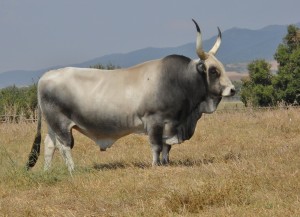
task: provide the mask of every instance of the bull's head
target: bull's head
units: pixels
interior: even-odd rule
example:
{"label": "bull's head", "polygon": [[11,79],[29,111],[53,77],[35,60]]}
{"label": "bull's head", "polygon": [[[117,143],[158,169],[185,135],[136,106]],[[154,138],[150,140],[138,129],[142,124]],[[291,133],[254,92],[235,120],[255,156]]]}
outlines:
{"label": "bull's head", "polygon": [[209,112],[207,113],[213,112],[216,108],[222,97],[231,96],[235,95],[235,89],[231,82],[227,76],[223,65],[215,56],[220,46],[221,42],[221,32],[218,27],[218,37],[213,47],[209,52],[205,52],[202,47],[202,38],[200,29],[196,21],[193,20],[196,26],[197,31],[196,50],[197,55],[200,59],[197,65],[197,69],[199,72],[204,73],[204,77],[207,83],[207,89],[208,95],[206,108],[208,106],[203,112]]}

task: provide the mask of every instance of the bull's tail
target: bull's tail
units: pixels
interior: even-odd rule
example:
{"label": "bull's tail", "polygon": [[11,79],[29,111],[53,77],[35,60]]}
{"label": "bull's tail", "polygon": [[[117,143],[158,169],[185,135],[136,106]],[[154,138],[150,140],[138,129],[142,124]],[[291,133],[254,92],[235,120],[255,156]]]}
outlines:
{"label": "bull's tail", "polygon": [[32,146],[31,151],[28,157],[28,161],[26,165],[26,169],[28,170],[33,167],[36,163],[38,159],[40,153],[41,137],[41,126],[42,118],[41,109],[39,105],[38,106],[38,118],[37,133],[36,133],[34,141]]}

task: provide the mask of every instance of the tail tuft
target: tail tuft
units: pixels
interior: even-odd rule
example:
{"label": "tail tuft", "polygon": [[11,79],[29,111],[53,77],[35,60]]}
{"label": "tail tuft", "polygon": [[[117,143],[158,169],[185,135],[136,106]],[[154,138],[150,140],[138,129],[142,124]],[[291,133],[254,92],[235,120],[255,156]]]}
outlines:
{"label": "tail tuft", "polygon": [[26,164],[26,170],[28,170],[33,167],[36,163],[38,159],[40,153],[41,137],[41,121],[42,123],[41,110],[39,105],[38,108],[38,119],[37,132],[32,146],[31,151],[29,154],[27,163]]}
{"label": "tail tuft", "polygon": [[33,143],[31,151],[29,155],[27,164],[26,165],[26,169],[28,170],[33,167],[36,163],[38,159],[40,152],[41,136],[41,134],[37,134],[35,138],[34,143]]}

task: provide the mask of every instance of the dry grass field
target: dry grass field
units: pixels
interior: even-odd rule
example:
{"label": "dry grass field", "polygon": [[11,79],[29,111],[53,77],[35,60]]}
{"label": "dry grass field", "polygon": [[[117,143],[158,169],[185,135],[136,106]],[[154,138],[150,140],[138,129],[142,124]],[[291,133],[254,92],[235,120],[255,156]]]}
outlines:
{"label": "dry grass field", "polygon": [[[36,124],[0,124],[0,216],[136,216],[273,216],[300,216],[300,109],[291,108],[265,111],[258,111],[252,110],[219,112],[209,115],[204,115],[198,123],[196,132],[192,139],[180,145],[175,145],[171,151],[171,166],[151,167],[151,151],[146,137],[139,135],[131,135],[121,139],[111,148],[104,152],[100,152],[98,147],[91,141],[79,133],[75,133],[75,145],[72,152],[76,167],[72,178],[68,172],[58,152],[56,153],[52,170],[48,173],[43,172],[43,151],[36,166],[29,173],[23,169],[34,137]],[[44,125],[43,135],[44,140],[46,130]]]}

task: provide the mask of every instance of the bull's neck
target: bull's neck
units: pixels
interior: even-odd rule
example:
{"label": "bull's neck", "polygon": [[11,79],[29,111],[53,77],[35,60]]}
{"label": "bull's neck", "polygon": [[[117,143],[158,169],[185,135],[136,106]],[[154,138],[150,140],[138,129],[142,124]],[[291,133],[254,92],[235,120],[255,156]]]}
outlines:
{"label": "bull's neck", "polygon": [[193,110],[197,107],[199,107],[202,102],[206,100],[207,93],[207,89],[203,80],[200,76],[195,78],[194,76],[194,78],[190,76],[184,76],[180,81],[181,90],[184,91],[185,95],[185,96],[189,101],[191,110]]}
{"label": "bull's neck", "polygon": [[222,98],[220,97],[213,97],[207,96],[205,100],[200,103],[199,107],[199,111],[203,113],[207,113],[210,114],[214,112],[215,110],[216,112],[217,107],[220,102]]}

